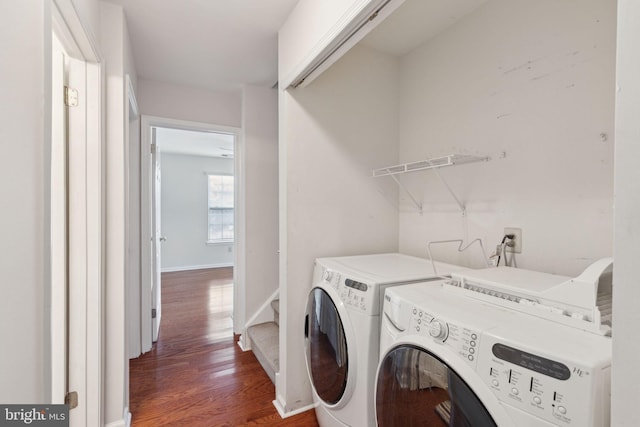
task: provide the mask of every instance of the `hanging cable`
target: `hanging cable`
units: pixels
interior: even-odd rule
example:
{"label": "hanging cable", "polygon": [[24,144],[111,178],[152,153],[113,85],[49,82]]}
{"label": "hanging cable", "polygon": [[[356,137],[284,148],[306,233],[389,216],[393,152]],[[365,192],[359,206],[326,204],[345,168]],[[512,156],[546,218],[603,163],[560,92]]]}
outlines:
{"label": "hanging cable", "polygon": [[[505,234],[502,239],[501,243],[496,247],[496,252],[493,256],[497,256],[497,260],[496,267],[500,265],[501,258],[505,258],[504,259],[505,266],[509,266],[510,262],[507,261],[506,250],[506,246],[512,246],[508,243],[513,243],[514,235],[512,234]],[[515,266],[515,259],[513,254],[511,259]],[[511,242],[507,242],[507,238],[509,241]]]}

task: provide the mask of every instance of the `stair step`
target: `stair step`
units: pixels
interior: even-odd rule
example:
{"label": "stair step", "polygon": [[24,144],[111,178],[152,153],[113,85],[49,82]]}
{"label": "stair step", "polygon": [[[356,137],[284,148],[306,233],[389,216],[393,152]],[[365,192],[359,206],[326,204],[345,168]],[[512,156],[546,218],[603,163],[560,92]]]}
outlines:
{"label": "stair step", "polygon": [[267,322],[250,326],[247,330],[247,334],[251,341],[251,349],[273,383],[275,384],[275,373],[279,371],[279,326],[274,322]]}
{"label": "stair step", "polygon": [[274,320],[277,326],[278,325],[279,327],[279,299],[275,299],[271,301],[271,306],[274,311]]}

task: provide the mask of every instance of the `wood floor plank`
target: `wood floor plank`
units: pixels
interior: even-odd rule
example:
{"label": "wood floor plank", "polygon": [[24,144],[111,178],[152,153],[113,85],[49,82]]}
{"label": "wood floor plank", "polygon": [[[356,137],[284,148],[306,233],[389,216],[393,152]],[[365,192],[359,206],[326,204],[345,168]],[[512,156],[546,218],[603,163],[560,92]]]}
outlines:
{"label": "wood floor plank", "polygon": [[132,427],[180,426],[184,427],[265,426],[318,427],[314,412],[310,411],[282,420],[272,404],[275,395],[275,388],[251,351],[242,352],[236,343],[237,337],[233,336],[231,316],[233,290],[232,286],[233,272],[231,268],[162,273],[162,315],[160,336],[150,352],[130,361],[130,407],[133,417]]}

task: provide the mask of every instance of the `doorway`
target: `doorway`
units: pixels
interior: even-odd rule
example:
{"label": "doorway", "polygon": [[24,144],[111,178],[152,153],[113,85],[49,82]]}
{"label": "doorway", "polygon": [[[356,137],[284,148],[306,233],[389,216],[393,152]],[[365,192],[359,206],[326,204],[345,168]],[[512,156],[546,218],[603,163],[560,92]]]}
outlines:
{"label": "doorway", "polygon": [[237,155],[239,129],[156,117],[142,116],[142,139],[141,162],[142,190],[142,231],[141,235],[142,257],[142,280],[141,307],[143,331],[142,353],[149,350],[161,331],[162,307],[162,273],[199,270],[223,267],[234,267],[234,299],[243,288],[236,273],[242,261],[238,254],[242,239],[241,228],[242,204],[234,202],[242,199],[242,189],[237,177],[240,161]]}

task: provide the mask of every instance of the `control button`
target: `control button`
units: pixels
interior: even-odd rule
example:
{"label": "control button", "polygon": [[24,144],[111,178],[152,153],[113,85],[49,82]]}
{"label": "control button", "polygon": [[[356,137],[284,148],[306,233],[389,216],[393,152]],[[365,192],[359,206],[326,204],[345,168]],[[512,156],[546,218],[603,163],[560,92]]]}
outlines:
{"label": "control button", "polygon": [[474,341],[470,341],[470,345],[471,347],[475,347],[476,346],[476,342]]}
{"label": "control button", "polygon": [[557,408],[559,413],[564,414],[562,415],[566,414],[567,411],[565,407],[563,406],[558,406],[558,408]]}
{"label": "control button", "polygon": [[477,338],[477,334],[473,333],[471,335],[471,339],[474,340],[478,339]]}
{"label": "control button", "polygon": [[519,390],[518,389],[514,387],[514,388],[511,389],[512,394],[517,396],[519,394]]}
{"label": "control button", "polygon": [[419,317],[422,317],[423,316],[423,312],[421,310],[419,313]]}
{"label": "control button", "polygon": [[473,354],[474,352],[475,354],[475,348],[470,348],[469,351],[469,353]]}
{"label": "control button", "polygon": [[419,332],[420,330],[420,326],[416,326],[416,331]]}
{"label": "control button", "polygon": [[493,379],[492,381],[492,385],[496,387],[500,386],[499,385],[499,381],[497,379]]}
{"label": "control button", "polygon": [[413,314],[416,315],[417,314],[417,310],[415,307],[413,310]]}
{"label": "control button", "polygon": [[333,277],[333,272],[329,270],[325,270],[323,275],[323,279],[327,282],[331,282],[331,281]]}
{"label": "control button", "polygon": [[536,396],[534,396],[533,401],[537,404],[541,404],[542,401],[540,397]]}
{"label": "control button", "polygon": [[419,324],[421,324],[421,319],[418,319],[417,322]]}
{"label": "control button", "polygon": [[471,354],[469,354],[468,357],[469,360],[472,361],[474,360],[474,356]]}

